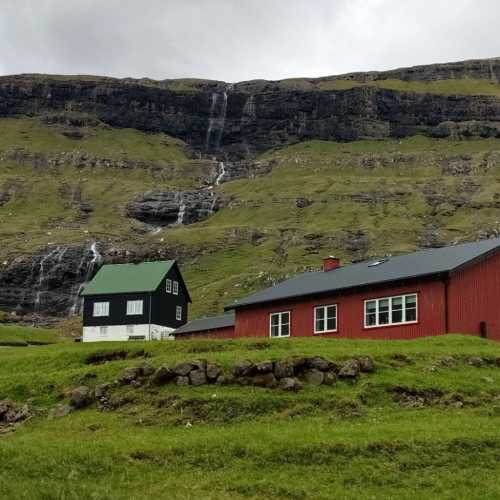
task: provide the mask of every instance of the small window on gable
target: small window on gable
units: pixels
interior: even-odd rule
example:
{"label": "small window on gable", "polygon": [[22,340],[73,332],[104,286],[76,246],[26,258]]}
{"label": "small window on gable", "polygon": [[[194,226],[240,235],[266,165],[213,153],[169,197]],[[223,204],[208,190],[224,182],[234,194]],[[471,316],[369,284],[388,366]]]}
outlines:
{"label": "small window on gable", "polygon": [[93,305],[93,316],[96,317],[104,317],[109,316],[109,302],[95,302]]}
{"label": "small window on gable", "polygon": [[176,306],[176,320],[181,321],[182,319],[182,306]]}
{"label": "small window on gable", "polygon": [[172,280],[170,279],[166,279],[166,293],[172,293]]}
{"label": "small window on gable", "polygon": [[179,285],[178,281],[173,281],[173,293],[174,295],[178,295],[179,291]]}
{"label": "small window on gable", "polygon": [[127,301],[127,315],[142,315],[143,313],[143,300],[134,300],[130,301]]}

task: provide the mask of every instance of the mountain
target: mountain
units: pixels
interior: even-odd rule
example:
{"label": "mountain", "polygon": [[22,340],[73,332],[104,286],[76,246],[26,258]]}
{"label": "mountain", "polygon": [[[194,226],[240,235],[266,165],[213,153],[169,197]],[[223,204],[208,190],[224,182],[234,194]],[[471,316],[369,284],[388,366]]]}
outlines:
{"label": "mountain", "polygon": [[234,299],[297,272],[319,266],[323,254],[335,253],[346,262],[498,234],[500,221],[500,58],[311,79],[301,78],[278,81],[252,81],[233,84],[204,80],[117,79],[89,76],[19,75],[0,78],[0,309],[26,315],[65,317],[79,312],[78,290],[103,263],[172,258],[179,260],[194,300],[192,316],[215,312]]}

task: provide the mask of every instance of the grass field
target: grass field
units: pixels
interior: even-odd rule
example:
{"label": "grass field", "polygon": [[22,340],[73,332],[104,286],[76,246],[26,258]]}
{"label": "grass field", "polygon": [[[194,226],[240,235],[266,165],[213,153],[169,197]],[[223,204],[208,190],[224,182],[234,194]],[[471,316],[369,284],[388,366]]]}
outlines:
{"label": "grass field", "polygon": [[[9,397],[21,402],[29,400],[37,410],[35,417],[10,434],[0,435],[0,498],[40,499],[65,498],[121,499],[156,498],[262,499],[401,498],[493,499],[500,497],[500,486],[496,478],[500,472],[500,365],[500,344],[469,337],[448,336],[411,341],[352,341],[320,339],[168,342],[164,343],[90,344],[63,343],[27,349],[0,349],[0,398]],[[93,385],[113,379],[126,367],[142,363],[146,354],[148,363],[158,366],[201,357],[217,361],[227,368],[237,360],[279,359],[293,354],[322,355],[338,362],[351,356],[370,355],[375,359],[376,373],[363,375],[356,383],[338,382],[335,386],[305,387],[302,392],[290,394],[277,390],[232,386],[121,388],[115,396],[123,402],[117,410],[103,413],[92,407],[51,421],[46,412],[58,402],[64,402],[66,391],[84,382]],[[89,359],[118,349],[130,353],[128,359],[99,364],[88,364]],[[421,399],[395,400],[395,393],[419,394]],[[471,356],[486,359],[481,367],[470,365]]]}
{"label": "grass field", "polygon": [[4,325],[0,324],[0,347],[5,346],[20,346],[39,345],[52,344],[61,341],[61,338],[56,331],[47,329],[13,326]]}

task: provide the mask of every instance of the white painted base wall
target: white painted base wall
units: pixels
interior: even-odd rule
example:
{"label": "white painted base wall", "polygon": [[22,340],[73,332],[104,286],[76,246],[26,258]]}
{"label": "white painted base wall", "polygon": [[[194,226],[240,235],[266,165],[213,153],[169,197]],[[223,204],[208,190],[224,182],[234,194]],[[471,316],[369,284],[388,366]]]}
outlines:
{"label": "white painted base wall", "polygon": [[151,324],[152,325],[144,324],[140,325],[116,325],[104,327],[96,326],[89,326],[83,327],[83,333],[82,342],[127,341],[132,337],[144,336],[144,340],[172,340],[175,338],[170,334],[175,330],[172,328]]}

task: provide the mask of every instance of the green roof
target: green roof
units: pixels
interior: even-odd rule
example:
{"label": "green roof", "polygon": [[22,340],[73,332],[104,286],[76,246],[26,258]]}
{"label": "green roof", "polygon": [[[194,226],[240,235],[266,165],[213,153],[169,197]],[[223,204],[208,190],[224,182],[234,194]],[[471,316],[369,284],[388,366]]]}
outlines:
{"label": "green roof", "polygon": [[115,264],[105,265],[100,269],[91,282],[86,285],[81,293],[82,296],[104,294],[144,292],[151,292],[156,290],[162,280],[175,263],[174,259],[167,261],[147,262],[136,264]]}

